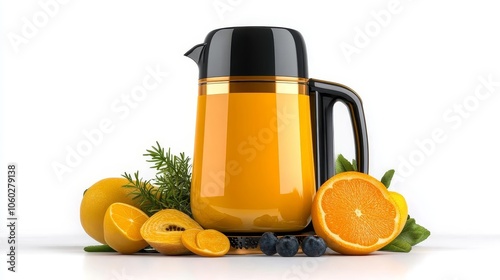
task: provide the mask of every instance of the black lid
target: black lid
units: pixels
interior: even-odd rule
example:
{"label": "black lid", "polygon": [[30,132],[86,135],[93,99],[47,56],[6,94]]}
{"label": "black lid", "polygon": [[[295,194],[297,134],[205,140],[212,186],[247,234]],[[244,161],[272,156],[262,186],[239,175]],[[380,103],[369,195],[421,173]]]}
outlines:
{"label": "black lid", "polygon": [[193,59],[199,65],[199,78],[230,76],[284,76],[308,78],[307,59],[305,43],[300,33],[292,29],[277,27],[252,27],[236,27],[216,29],[210,32],[207,36],[204,43],[196,46],[189,50],[185,55]]}

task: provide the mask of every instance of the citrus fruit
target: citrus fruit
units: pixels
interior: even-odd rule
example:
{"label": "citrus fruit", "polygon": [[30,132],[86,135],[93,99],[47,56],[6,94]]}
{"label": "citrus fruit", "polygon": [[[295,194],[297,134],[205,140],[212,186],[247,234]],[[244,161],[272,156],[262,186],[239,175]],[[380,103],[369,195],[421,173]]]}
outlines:
{"label": "citrus fruit", "polygon": [[197,249],[196,238],[197,234],[202,231],[202,229],[195,228],[189,229],[188,229],[181,233],[181,240],[182,244],[190,251],[193,252]]}
{"label": "citrus fruit", "polygon": [[181,236],[181,240],[184,246],[192,252],[198,255],[208,257],[217,257],[225,255],[229,251],[230,247],[230,243],[228,237],[222,233],[216,230],[210,229],[204,230],[194,229],[190,229],[183,232]]}
{"label": "citrus fruit", "polygon": [[382,248],[393,240],[399,233],[401,218],[400,209],[384,185],[378,180],[367,174],[352,171],[340,173],[332,177],[322,185],[315,196],[311,213],[314,230],[318,236],[322,237],[331,249],[340,253],[358,255],[367,254]]}
{"label": "citrus fruit", "polygon": [[157,212],[153,215],[145,222],[140,231],[142,236],[147,242],[150,245],[159,252],[166,255],[177,255],[186,254],[190,252],[181,242],[181,236],[184,231],[190,229],[202,229],[202,227],[194,220],[186,214],[176,209],[165,209]]}
{"label": "citrus fruit", "polygon": [[106,244],[104,236],[103,225],[104,216],[109,206],[116,202],[120,202],[132,205],[138,207],[137,203],[132,198],[129,194],[133,189],[121,187],[130,183],[126,178],[106,178],[97,182],[86,190],[83,196],[80,207],[80,220],[83,228],[87,234],[100,243]]}
{"label": "citrus fruit", "polygon": [[105,240],[108,245],[119,253],[128,254],[134,253],[148,246],[148,244],[142,237],[140,233],[141,228],[148,218],[148,217],[144,212],[137,208],[128,204],[120,203],[113,203],[108,208],[105,214],[103,226]]}
{"label": "citrus fruit", "polygon": [[406,221],[408,217],[408,207],[405,199],[404,196],[399,193],[393,191],[389,191],[390,196],[392,197],[399,209],[400,213],[400,222],[399,226],[398,235],[402,231],[406,223]]}
{"label": "citrus fruit", "polygon": [[216,230],[211,229],[207,229],[202,231],[197,234],[196,239],[196,244],[200,250],[194,253],[199,255],[206,256],[221,256],[226,254],[230,248],[230,243],[228,237],[222,233]]}

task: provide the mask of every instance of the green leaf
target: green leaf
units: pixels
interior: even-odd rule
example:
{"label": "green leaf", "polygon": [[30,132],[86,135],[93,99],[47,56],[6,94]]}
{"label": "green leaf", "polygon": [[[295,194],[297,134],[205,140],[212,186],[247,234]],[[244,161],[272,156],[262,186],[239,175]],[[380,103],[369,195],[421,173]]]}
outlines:
{"label": "green leaf", "polygon": [[395,171],[396,170],[392,169],[386,172],[381,179],[381,182],[386,186],[384,187],[389,188],[391,182]]}
{"label": "green leaf", "polygon": [[84,251],[87,252],[117,252],[108,245],[90,245],[92,246],[88,246],[84,247]]}
{"label": "green leaf", "polygon": [[414,218],[409,218],[406,223],[405,226],[400,234],[397,238],[403,239],[404,240],[413,246],[414,246],[428,238],[430,235],[430,231],[428,230],[424,227],[416,223],[416,222]]}
{"label": "green leaf", "polygon": [[[379,249],[383,251],[402,252],[408,252],[411,250],[411,246],[415,246],[426,239],[430,236],[430,231],[416,223],[415,219],[409,217],[406,222],[405,226],[400,234],[390,243],[381,249]],[[407,246],[410,246],[410,250],[408,250]]]}
{"label": "green leaf", "polygon": [[383,251],[400,252],[402,252],[407,253],[411,251],[412,247],[411,244],[407,243],[405,240],[396,238],[396,239],[381,249],[379,250]]}
{"label": "green leaf", "polygon": [[337,174],[348,171],[355,171],[355,169],[351,163],[341,154],[339,154],[336,160],[335,165],[335,170],[336,174]]}

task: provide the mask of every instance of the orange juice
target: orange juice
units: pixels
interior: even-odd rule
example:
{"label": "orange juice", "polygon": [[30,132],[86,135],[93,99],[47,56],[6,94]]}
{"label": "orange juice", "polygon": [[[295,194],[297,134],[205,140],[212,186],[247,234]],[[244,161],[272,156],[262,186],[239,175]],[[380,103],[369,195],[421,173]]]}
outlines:
{"label": "orange juice", "polygon": [[205,228],[211,228],[226,232],[298,231],[304,229],[310,221],[310,210],[315,191],[314,161],[312,139],[309,96],[304,94],[245,92],[236,93],[206,94],[198,96],[198,113],[197,118],[191,194],[191,205],[194,218]]}

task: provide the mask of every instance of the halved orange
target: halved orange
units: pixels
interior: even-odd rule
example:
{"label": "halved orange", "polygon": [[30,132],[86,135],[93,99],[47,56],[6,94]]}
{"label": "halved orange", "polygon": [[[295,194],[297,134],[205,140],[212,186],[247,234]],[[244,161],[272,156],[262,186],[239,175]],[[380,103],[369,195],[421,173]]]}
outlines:
{"label": "halved orange", "polygon": [[383,247],[392,241],[400,232],[401,215],[399,207],[385,186],[378,180],[369,175],[359,172],[351,171],[337,174],[325,182],[317,192],[314,199],[311,213],[313,225],[316,234],[323,238],[327,244],[332,250],[344,254],[361,255],[373,252]]}
{"label": "halved orange", "polygon": [[104,235],[104,239],[109,246],[118,252],[125,254],[132,254],[148,246],[148,244],[142,237],[140,231],[141,227],[147,221],[148,217],[144,212],[137,208],[128,204],[122,203],[113,203],[108,208],[105,214],[103,223]]}

